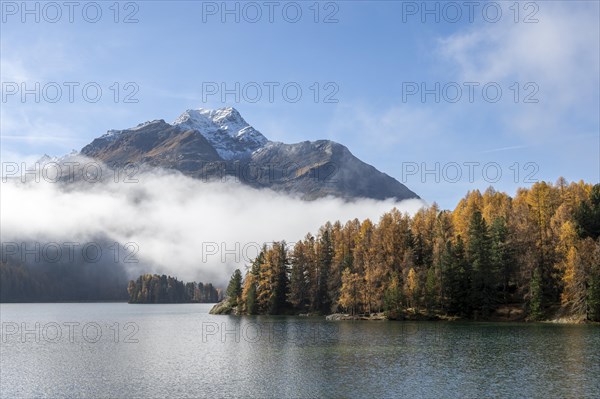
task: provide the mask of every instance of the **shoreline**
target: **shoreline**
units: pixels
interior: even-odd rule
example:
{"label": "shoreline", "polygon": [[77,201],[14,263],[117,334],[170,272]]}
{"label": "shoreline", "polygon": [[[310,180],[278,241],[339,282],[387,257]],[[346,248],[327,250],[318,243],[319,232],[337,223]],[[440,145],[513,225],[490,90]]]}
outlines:
{"label": "shoreline", "polygon": [[[272,315],[271,316],[283,316],[323,318],[328,321],[362,321],[401,322],[405,321],[414,322],[442,322],[505,323],[542,324],[583,325],[600,325],[600,322],[596,322],[578,317],[568,317],[555,315],[554,317],[542,320],[532,320],[527,318],[524,311],[519,307],[506,306],[497,309],[489,318],[464,318],[457,316],[450,316],[439,313],[427,313],[410,309],[396,317],[390,317],[383,312],[366,313],[362,314],[334,313],[326,315],[315,313],[296,313]],[[223,301],[214,305],[208,313],[212,315],[222,315],[249,316],[245,314],[239,314],[236,309],[229,306]],[[258,314],[262,316],[269,316],[265,314]]]}
{"label": "shoreline", "polygon": [[600,325],[600,323],[584,319],[568,318],[563,317],[544,320],[510,319],[495,317],[484,319],[474,319],[446,316],[428,316],[423,314],[409,315],[401,319],[391,319],[381,313],[377,313],[369,315],[355,315],[336,313],[325,316],[326,320],[331,321],[378,321],[401,322],[407,321],[410,322],[451,322],[484,323],[501,323],[544,324],[581,325],[587,324],[590,325]]}

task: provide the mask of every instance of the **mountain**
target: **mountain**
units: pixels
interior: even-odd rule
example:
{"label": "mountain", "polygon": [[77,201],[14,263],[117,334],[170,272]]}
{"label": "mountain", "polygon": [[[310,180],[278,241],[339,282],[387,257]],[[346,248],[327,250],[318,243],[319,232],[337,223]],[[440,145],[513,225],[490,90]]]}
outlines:
{"label": "mountain", "polygon": [[420,197],[393,178],[356,158],[345,146],[329,140],[307,141],[291,144],[270,141],[257,130],[246,122],[235,108],[228,107],[214,110],[203,109],[187,110],[171,124],[161,120],[146,122],[132,128],[121,130],[112,130],[95,139],[81,150],[81,154],[104,162],[111,167],[119,167],[131,163],[177,170],[188,176],[204,180],[233,179],[256,188],[267,188],[293,195],[298,195],[307,201],[330,195],[346,199],[364,198],[381,199],[393,198],[400,200]]}
{"label": "mountain", "polygon": [[209,142],[223,159],[230,160],[241,158],[251,155],[252,152],[264,146],[268,141],[263,135],[248,124],[234,108],[223,108],[215,110],[200,109],[198,110],[189,110],[184,113],[172,124],[184,130],[193,130],[201,133]]}

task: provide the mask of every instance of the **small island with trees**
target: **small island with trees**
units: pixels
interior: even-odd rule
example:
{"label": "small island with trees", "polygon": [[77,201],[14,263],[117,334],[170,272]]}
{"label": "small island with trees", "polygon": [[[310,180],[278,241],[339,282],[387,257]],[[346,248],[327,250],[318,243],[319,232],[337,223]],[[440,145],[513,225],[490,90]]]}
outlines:
{"label": "small island with trees", "polygon": [[477,190],[469,192],[453,211],[441,210],[436,204],[420,210],[412,217],[395,209],[383,215],[376,224],[370,220],[327,223],[320,228],[316,236],[309,234],[290,249],[283,240],[264,247],[243,276],[239,269],[233,273],[223,301],[210,310],[214,314],[306,314],[335,315],[339,318],[509,320],[554,320],[571,322],[600,321],[600,184],[569,183],[562,178],[555,184],[542,182],[518,190],[514,198],[490,188],[483,193]]}
{"label": "small island with trees", "polygon": [[129,303],[145,304],[172,303],[214,303],[220,301],[222,297],[221,289],[216,288],[210,283],[206,284],[193,282],[184,283],[176,278],[170,276],[154,274],[145,274],[140,276],[135,280],[131,280],[128,285]]}

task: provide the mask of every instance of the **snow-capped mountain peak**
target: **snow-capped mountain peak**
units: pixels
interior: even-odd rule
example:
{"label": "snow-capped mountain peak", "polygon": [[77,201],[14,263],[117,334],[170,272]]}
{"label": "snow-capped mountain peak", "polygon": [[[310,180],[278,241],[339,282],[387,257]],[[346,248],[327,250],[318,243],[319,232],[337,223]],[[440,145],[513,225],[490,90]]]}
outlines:
{"label": "snow-capped mountain peak", "polygon": [[222,180],[224,175],[233,176],[242,183],[260,189],[265,188],[292,195],[298,195],[307,200],[331,196],[347,199],[362,198],[382,199],[393,198],[399,200],[418,197],[415,193],[393,178],[358,159],[343,145],[327,140],[307,141],[291,144],[270,141],[246,122],[233,107],[212,110],[206,109],[187,110],[171,124],[161,120],[143,123],[133,128],[109,131],[104,135],[95,139],[81,150],[82,155],[100,160],[115,167],[131,163],[139,163],[152,168],[173,169],[193,178]]}
{"label": "snow-capped mountain peak", "polygon": [[268,143],[268,139],[246,122],[235,108],[229,107],[224,108],[212,109],[205,109],[201,108],[193,110],[191,109],[186,111],[182,114],[173,122],[173,126],[177,126],[185,130],[195,130],[204,136],[215,148],[221,157],[225,159],[231,159],[241,156],[245,154],[249,155],[254,151]]}

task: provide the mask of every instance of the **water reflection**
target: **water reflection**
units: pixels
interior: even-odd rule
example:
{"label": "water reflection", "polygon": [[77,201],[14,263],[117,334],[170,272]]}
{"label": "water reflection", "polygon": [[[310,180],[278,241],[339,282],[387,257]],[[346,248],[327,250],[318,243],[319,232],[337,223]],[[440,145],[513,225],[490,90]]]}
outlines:
{"label": "water reflection", "polygon": [[[329,322],[319,318],[249,316],[245,317],[208,315],[209,305],[132,305],[114,304],[22,304],[1,305],[0,396],[9,397],[344,397],[596,397],[600,391],[600,328],[596,326],[574,326],[543,324],[455,323],[417,322]],[[80,339],[50,342],[16,333],[8,327],[24,322],[30,323],[97,323],[107,332],[96,342]],[[125,343],[125,323],[133,323],[140,329],[135,333],[136,343]],[[114,328],[120,333],[115,341]]]}

